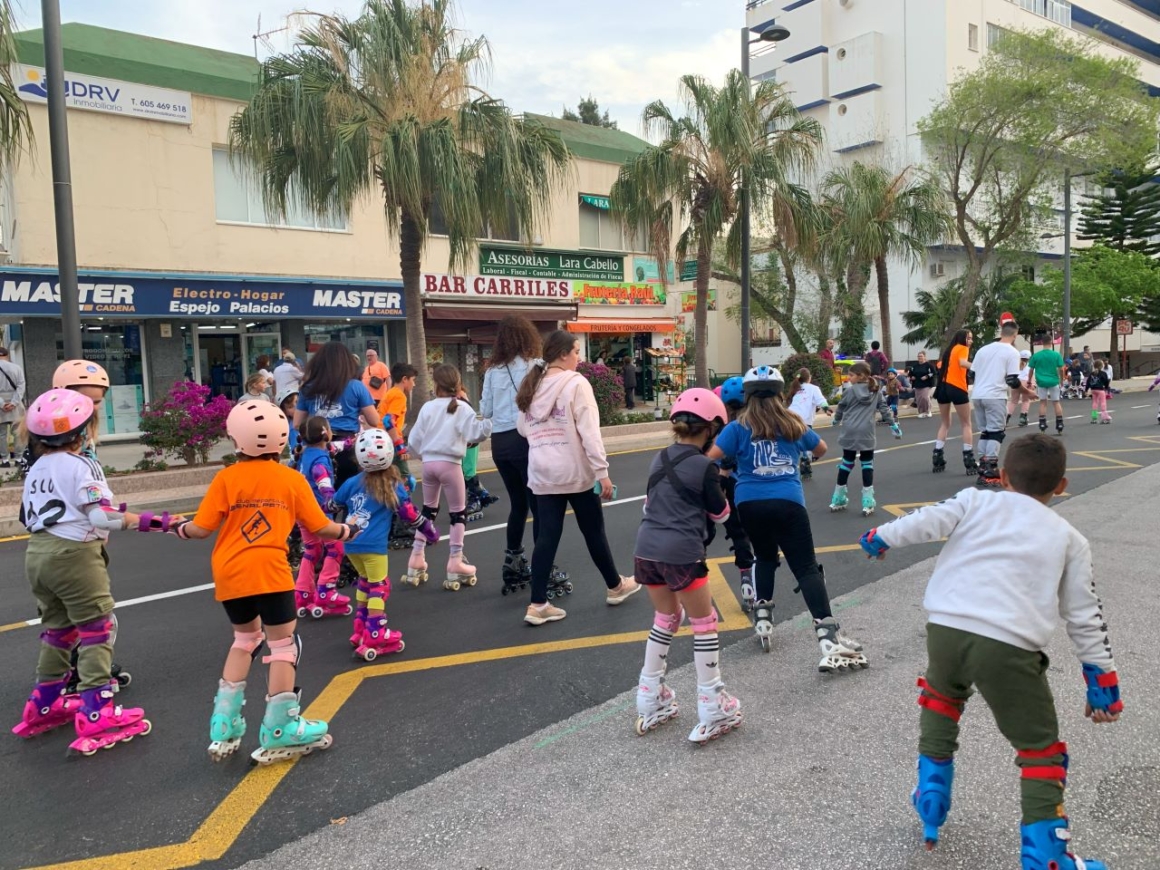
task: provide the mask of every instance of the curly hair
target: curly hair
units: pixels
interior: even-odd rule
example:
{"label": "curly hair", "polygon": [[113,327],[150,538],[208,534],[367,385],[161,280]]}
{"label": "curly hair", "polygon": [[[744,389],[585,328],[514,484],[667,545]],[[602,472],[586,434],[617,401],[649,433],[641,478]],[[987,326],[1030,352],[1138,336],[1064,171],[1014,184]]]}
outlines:
{"label": "curly hair", "polygon": [[528,362],[542,355],[542,340],[540,334],[530,320],[520,315],[509,315],[500,321],[493,347],[493,352],[487,367],[506,365],[519,356]]}

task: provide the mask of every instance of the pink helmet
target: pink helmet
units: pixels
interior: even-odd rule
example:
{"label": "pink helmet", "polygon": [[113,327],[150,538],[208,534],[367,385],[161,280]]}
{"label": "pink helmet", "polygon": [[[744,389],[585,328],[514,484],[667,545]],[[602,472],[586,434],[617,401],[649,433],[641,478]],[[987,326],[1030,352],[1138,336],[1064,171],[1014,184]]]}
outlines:
{"label": "pink helmet", "polygon": [[720,397],[710,390],[703,388],[691,388],[681,393],[671,409],[670,420],[678,423],[682,416],[691,417],[707,422],[719,420],[719,427],[723,427],[728,421],[728,414],[725,406]]}
{"label": "pink helmet", "polygon": [[110,381],[106,370],[98,364],[81,359],[65,361],[58,366],[54,373],[52,383],[54,389],[74,389],[81,386],[93,386],[109,388]]}
{"label": "pink helmet", "polygon": [[722,398],[722,385],[719,385],[712,390],[713,394],[719,398]]}
{"label": "pink helmet", "polygon": [[70,389],[53,389],[37,397],[28,410],[26,421],[28,430],[46,445],[56,447],[72,443],[94,416],[94,402],[88,397]]}
{"label": "pink helmet", "polygon": [[360,433],[356,440],[354,449],[357,462],[362,469],[369,472],[385,470],[391,466],[394,456],[394,448],[390,437],[386,431],[381,429],[367,429]]}
{"label": "pink helmet", "polygon": [[280,408],[268,401],[257,400],[242,402],[234,407],[227,416],[226,427],[228,435],[235,443],[236,452],[255,457],[273,453],[280,454],[288,442],[289,423]]}

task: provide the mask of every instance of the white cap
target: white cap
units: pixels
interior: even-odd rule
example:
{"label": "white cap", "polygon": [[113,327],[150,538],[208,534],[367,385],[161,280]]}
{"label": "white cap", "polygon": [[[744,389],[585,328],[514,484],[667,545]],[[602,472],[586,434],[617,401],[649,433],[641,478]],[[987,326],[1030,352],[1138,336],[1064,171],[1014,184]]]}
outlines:
{"label": "white cap", "polygon": [[1028,350],[1021,350],[1020,353],[1020,359],[1025,360],[1029,360],[1033,354]]}

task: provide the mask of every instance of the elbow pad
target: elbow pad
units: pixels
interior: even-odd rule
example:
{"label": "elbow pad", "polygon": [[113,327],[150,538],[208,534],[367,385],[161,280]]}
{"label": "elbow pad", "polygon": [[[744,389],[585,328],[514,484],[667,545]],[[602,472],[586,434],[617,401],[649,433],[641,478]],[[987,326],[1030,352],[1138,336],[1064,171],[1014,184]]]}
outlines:
{"label": "elbow pad", "polygon": [[1017,375],[1010,374],[1005,377],[1006,385],[1012,389],[1019,389],[1022,383],[1019,379]]}
{"label": "elbow pad", "polygon": [[1100,710],[1111,713],[1117,713],[1123,710],[1123,704],[1120,698],[1120,690],[1118,684],[1118,676],[1116,671],[1105,671],[1097,665],[1088,663],[1082,663],[1082,670],[1087,689],[1087,701],[1093,710]]}
{"label": "elbow pad", "polygon": [[727,503],[725,507],[719,514],[716,514],[707,512],[708,518],[715,523],[724,523],[729,517],[731,513]]}

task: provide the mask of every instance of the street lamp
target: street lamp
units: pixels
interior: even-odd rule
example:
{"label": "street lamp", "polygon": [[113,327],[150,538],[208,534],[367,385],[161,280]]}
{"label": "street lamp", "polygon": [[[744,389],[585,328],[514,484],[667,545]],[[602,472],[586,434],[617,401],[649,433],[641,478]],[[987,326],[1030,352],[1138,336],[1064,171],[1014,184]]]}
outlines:
{"label": "street lamp", "polygon": [[[750,205],[748,191],[743,176],[740,189],[741,251],[741,261],[740,278],[741,288],[740,311],[741,341],[741,373],[748,372],[751,352],[750,313],[751,296],[750,277],[751,266],[750,257],[751,226],[750,221]],[[750,46],[762,43],[771,44],[785,40],[791,35],[789,30],[783,26],[772,24],[758,32],[757,39],[751,39],[751,30],[747,27],[741,28],[741,71],[745,79],[747,88],[751,88],[750,75]]]}

